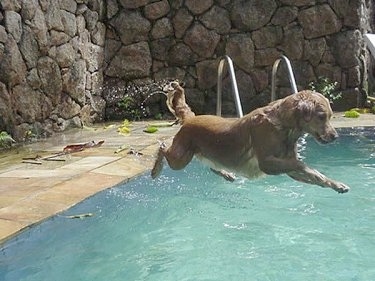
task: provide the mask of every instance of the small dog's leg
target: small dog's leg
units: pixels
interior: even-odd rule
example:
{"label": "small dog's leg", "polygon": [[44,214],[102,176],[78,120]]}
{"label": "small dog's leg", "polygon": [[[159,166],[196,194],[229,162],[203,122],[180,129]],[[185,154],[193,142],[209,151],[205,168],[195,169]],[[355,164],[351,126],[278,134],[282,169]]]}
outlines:
{"label": "small dog's leg", "polygon": [[164,151],[166,147],[167,146],[163,143],[161,143],[159,148],[158,152],[154,165],[153,169],[151,171],[151,177],[154,179],[159,176],[163,168]]}
{"label": "small dog's leg", "polygon": [[210,168],[212,172],[213,172],[218,175],[222,177],[226,180],[232,182],[235,180],[235,175],[232,173],[228,172],[224,170],[221,170],[219,171],[212,168]]}
{"label": "small dog's leg", "polygon": [[327,187],[331,188],[339,193],[344,193],[348,192],[350,188],[346,185],[344,183],[338,182],[335,181],[328,178],[327,177],[316,170],[312,169],[308,167],[304,167],[304,169],[296,171],[292,171],[287,173],[290,177],[298,181],[305,182],[305,183],[314,184],[318,185],[322,187]]}

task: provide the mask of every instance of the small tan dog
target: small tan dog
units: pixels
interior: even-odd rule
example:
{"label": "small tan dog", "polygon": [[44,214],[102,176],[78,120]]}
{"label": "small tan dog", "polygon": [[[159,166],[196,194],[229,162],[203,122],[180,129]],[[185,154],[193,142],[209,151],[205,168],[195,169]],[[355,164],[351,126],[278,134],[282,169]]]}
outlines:
{"label": "small tan dog", "polygon": [[162,90],[168,94],[166,94],[167,98],[166,103],[169,110],[176,118],[178,122],[179,123],[183,124],[184,120],[195,116],[195,114],[187,104],[186,102],[184,90],[182,87],[184,85],[180,85],[178,81],[173,81],[169,83]]}
{"label": "small tan dog", "polygon": [[183,169],[195,156],[207,163],[216,171],[227,179],[232,181],[232,176],[225,171],[230,171],[248,178],[254,178],[265,174],[274,175],[285,173],[295,180],[307,183],[331,188],[340,193],[349,192],[349,186],[328,178],[319,172],[310,168],[297,158],[296,142],[305,133],[309,133],[319,142],[324,144],[334,141],[338,136],[336,130],[332,127],[329,121],[332,115],[332,111],[328,100],[321,94],[311,91],[303,91],[271,103],[265,107],[259,108],[239,119],[230,119],[209,115],[202,115],[196,116],[188,114],[186,119],[182,118],[183,124],[181,128],[174,138],[172,145],[167,149],[163,143],[159,150],[151,175],[154,179],[160,174],[163,166],[163,158],[165,157],[170,167],[175,170]]}

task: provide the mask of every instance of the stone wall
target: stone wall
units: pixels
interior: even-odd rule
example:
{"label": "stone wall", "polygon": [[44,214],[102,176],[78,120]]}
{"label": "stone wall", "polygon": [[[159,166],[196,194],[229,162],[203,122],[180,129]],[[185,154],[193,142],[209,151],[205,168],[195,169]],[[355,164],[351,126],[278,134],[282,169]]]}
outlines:
{"label": "stone wall", "polygon": [[[199,0],[2,0],[0,18],[0,130],[6,129],[19,139],[29,130],[39,133],[63,130],[71,125],[80,126],[82,122],[86,123],[104,119],[123,96],[130,94],[129,85],[176,78],[185,81],[188,102],[197,113],[214,113],[216,101],[217,66],[222,55],[229,55],[234,61],[240,94],[245,113],[269,102],[272,64],[283,53],[291,59],[299,89],[304,89],[310,81],[314,81],[321,75],[337,81],[344,97],[335,105],[337,109],[352,107],[363,100],[367,79],[368,53],[363,45],[362,34],[370,31],[372,1],[366,0]],[[225,77],[223,89],[223,113],[233,114],[235,108],[230,94],[231,88],[229,80]],[[155,96],[146,103],[147,114],[151,116],[165,110],[164,98]],[[281,97],[291,92],[285,71],[282,67],[278,76],[278,91]],[[149,92],[138,92],[142,101]]]}
{"label": "stone wall", "polygon": [[[82,122],[88,123],[103,116],[104,101],[100,97],[99,91],[103,83],[103,72],[105,33],[106,27],[102,20],[105,13],[104,1],[70,0],[1,0],[0,27],[0,130],[6,130],[12,133],[16,139],[23,139],[25,134],[48,135],[55,131],[61,131],[71,126],[81,126]],[[94,101],[96,106],[92,106]]]}
{"label": "stone wall", "polygon": [[[188,100],[196,112],[201,113],[206,112],[213,113],[216,101],[217,66],[220,58],[224,55],[229,55],[234,61],[239,88],[245,113],[270,101],[271,70],[274,62],[281,54],[286,55],[292,62],[299,89],[305,89],[308,83],[315,80],[321,75],[338,82],[338,86],[343,93],[343,97],[335,106],[337,110],[356,106],[366,78],[366,63],[368,59],[363,45],[362,34],[369,30],[371,1],[335,0],[252,0],[244,1],[214,0],[202,1],[198,0],[154,1],[140,0],[136,1],[112,0],[108,2],[107,18],[110,29],[107,33],[108,67],[105,72],[106,79],[117,78],[128,80],[150,77],[156,80],[168,77],[185,80]],[[224,93],[223,112],[233,114],[235,109],[231,96],[229,81],[224,81]],[[290,87],[285,70],[281,69],[278,81],[280,97],[290,93]]]}

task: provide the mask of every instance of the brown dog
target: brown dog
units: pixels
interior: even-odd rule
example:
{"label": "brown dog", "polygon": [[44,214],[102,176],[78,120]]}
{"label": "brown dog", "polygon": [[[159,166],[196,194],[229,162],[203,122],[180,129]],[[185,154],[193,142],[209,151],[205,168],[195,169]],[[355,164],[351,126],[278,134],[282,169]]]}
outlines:
{"label": "brown dog", "polygon": [[239,119],[226,119],[218,116],[202,115],[188,118],[174,138],[172,145],[167,149],[163,143],[161,146],[151,174],[153,178],[157,177],[162,169],[164,156],[170,167],[176,170],[184,168],[192,159],[194,155],[208,163],[216,172],[224,169],[246,177],[251,178],[266,174],[273,175],[285,173],[294,179],[303,182],[331,188],[340,193],[348,192],[349,187],[344,184],[330,179],[319,172],[310,168],[297,158],[296,144],[298,139],[305,133],[309,133],[319,142],[324,144],[334,141],[338,136],[336,130],[332,127],[329,120],[333,114],[328,100],[321,94],[310,91],[303,91],[271,103],[265,107],[259,108]]}
{"label": "brown dog", "polygon": [[177,81],[173,81],[169,83],[163,88],[163,91],[167,93],[167,98],[166,103],[169,110],[176,118],[178,122],[179,123],[183,124],[184,120],[195,116],[195,114],[191,109],[186,102],[185,97],[184,89],[182,87]]}

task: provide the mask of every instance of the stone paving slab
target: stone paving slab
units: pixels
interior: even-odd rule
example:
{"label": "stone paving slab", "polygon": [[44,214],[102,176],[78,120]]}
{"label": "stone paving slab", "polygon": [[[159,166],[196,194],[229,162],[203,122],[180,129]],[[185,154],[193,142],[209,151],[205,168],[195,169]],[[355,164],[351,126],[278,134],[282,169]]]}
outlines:
{"label": "stone paving slab", "polygon": [[[144,133],[143,129],[147,126],[147,122],[135,122],[131,128],[131,134],[123,136],[117,133],[117,124],[108,129],[103,129],[104,125],[97,125],[94,130],[75,129],[29,145],[13,150],[9,154],[0,155],[0,159],[4,160],[0,165],[0,244],[25,229],[67,209],[98,192],[126,181],[150,169],[159,145],[157,140],[164,140],[172,137],[179,127],[167,128],[160,128],[158,132],[152,135]],[[40,165],[22,163],[22,157],[47,156],[61,152],[66,145],[89,142],[94,140],[96,142],[104,140],[103,146],[91,148],[71,154],[59,156],[63,161],[41,161]],[[142,154],[128,154],[130,147]],[[120,146],[128,148],[118,153],[114,153]]]}
{"label": "stone paving slab", "polygon": [[23,223],[15,221],[9,220],[0,219],[0,237],[2,238],[0,241],[0,242],[10,238],[17,234],[18,233],[22,230],[26,230],[29,225],[27,223]]}
{"label": "stone paving slab", "polygon": [[[93,129],[74,129],[17,149],[4,153],[0,153],[0,244],[27,228],[69,208],[102,190],[127,181],[151,168],[159,145],[159,141],[171,142],[174,135],[178,130],[179,126],[160,128],[156,134],[147,134],[142,131],[149,122],[135,122],[131,128],[131,134],[126,136],[117,133],[118,123],[108,127],[98,123]],[[89,142],[93,140],[97,142],[101,140],[105,141],[102,146],[67,155],[60,156],[65,161],[42,161],[41,165],[21,163],[23,157],[32,157],[36,155],[45,156],[61,152],[65,145]],[[343,118],[341,113],[336,113],[331,121],[335,127],[375,126],[375,115],[369,114],[362,114],[360,118],[354,119]],[[130,147],[142,154],[128,154]],[[128,148],[118,153],[114,153],[120,146]]]}

